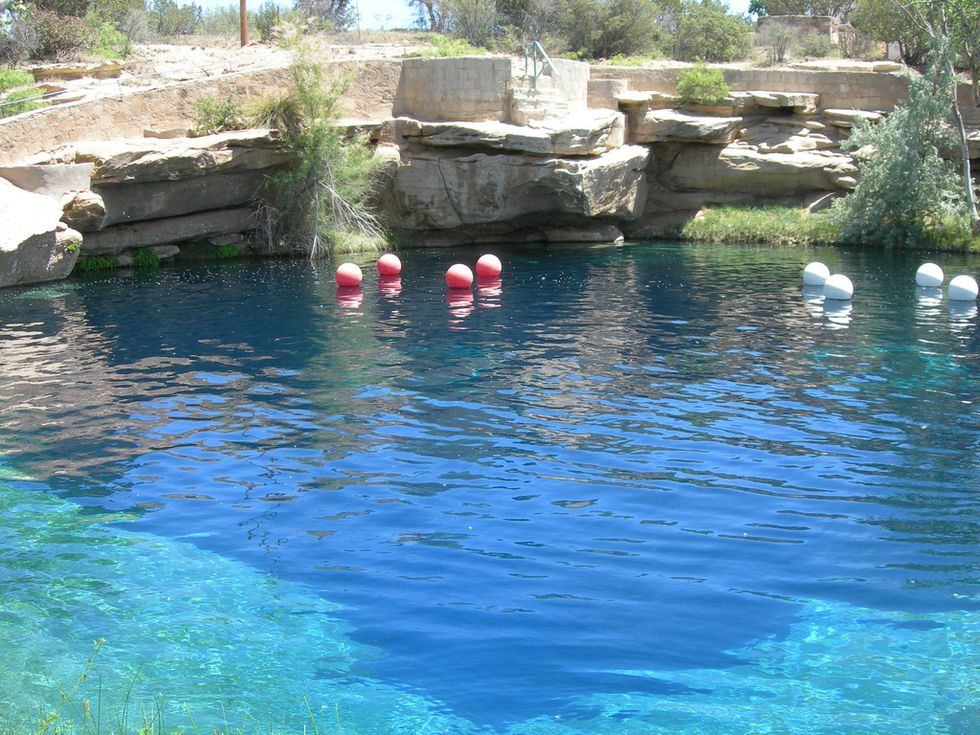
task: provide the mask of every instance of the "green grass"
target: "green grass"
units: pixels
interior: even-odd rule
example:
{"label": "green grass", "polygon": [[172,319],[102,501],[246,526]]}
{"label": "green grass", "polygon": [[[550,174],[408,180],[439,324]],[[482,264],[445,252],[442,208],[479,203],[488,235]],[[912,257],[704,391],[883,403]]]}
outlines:
{"label": "green grass", "polygon": [[[727,206],[703,209],[697,216],[683,225],[676,234],[680,239],[713,243],[762,243],[795,246],[800,245],[851,244],[843,242],[833,209],[811,214],[801,208],[772,205],[755,206]],[[956,252],[980,252],[980,235],[969,235],[963,226],[951,225],[933,230],[927,240],[907,244],[904,249],[938,250]]]}
{"label": "green grass", "polygon": [[28,72],[4,67],[0,67],[0,92],[17,87],[33,84],[34,80],[33,75]]}
{"label": "green grass", "polygon": [[419,55],[423,57],[452,57],[476,55],[484,55],[488,53],[486,49],[474,46],[464,39],[454,39],[433,33],[426,41],[431,47],[422,50]]}
{"label": "green grass", "polygon": [[625,56],[622,54],[616,54],[611,57],[601,62],[606,65],[632,67],[644,67],[657,57],[651,56]]}
{"label": "green grass", "polygon": [[837,242],[839,229],[828,212],[810,214],[804,209],[771,205],[773,206],[745,207],[728,206],[702,210],[697,217],[684,224],[679,233],[683,239],[715,243],[733,243],[758,242],[785,245],[803,245],[826,244]]}

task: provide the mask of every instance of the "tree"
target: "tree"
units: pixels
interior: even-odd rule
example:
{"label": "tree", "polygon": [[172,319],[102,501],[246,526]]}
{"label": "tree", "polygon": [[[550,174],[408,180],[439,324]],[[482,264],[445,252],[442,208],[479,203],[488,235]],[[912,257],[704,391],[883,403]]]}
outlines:
{"label": "tree", "polygon": [[355,21],[354,9],[351,0],[296,0],[294,9],[306,17],[315,20],[320,27],[332,30],[348,29]]}
{"label": "tree", "polygon": [[856,0],[751,0],[749,7],[749,12],[756,15],[826,15],[841,18],[847,18],[854,6]]}
{"label": "tree", "polygon": [[[921,29],[929,38],[930,54],[935,56],[931,63],[937,65],[942,64],[942,79],[947,88],[946,93],[950,100],[947,110],[951,109],[953,122],[959,141],[960,165],[963,181],[963,194],[972,232],[980,234],[980,218],[973,189],[969,149],[964,122],[958,105],[955,66],[957,51],[953,30],[954,24],[950,19],[951,10],[962,22],[962,27],[958,29],[975,43],[977,39],[977,28],[968,26],[968,22],[980,16],[973,0],[891,0],[907,16],[911,23]],[[974,93],[976,93],[978,57],[974,54]],[[972,8],[972,12],[966,12],[967,7]],[[973,51],[978,50],[974,44]]]}
{"label": "tree", "polygon": [[955,150],[957,136],[948,121],[954,101],[955,83],[951,61],[954,54],[946,37],[931,37],[926,73],[921,77],[909,75],[909,99],[874,127],[859,121],[845,146],[847,150],[865,149],[868,155],[861,156],[861,181],[853,192],[842,200],[836,209],[841,221],[843,238],[857,242],[902,245],[911,242],[928,243],[952,223],[963,222],[970,209],[967,193],[957,183],[956,166],[942,154]]}
{"label": "tree", "polygon": [[701,0],[686,5],[679,22],[675,42],[675,55],[678,59],[690,61],[726,62],[745,58],[751,50],[752,44],[751,27],[742,18],[729,14],[726,7],[718,0]]}
{"label": "tree", "polygon": [[448,13],[448,27],[453,36],[461,38],[478,47],[486,47],[498,29],[498,18],[494,0],[447,0],[443,3],[444,13]]}
{"label": "tree", "polygon": [[913,66],[920,66],[925,59],[927,48],[927,36],[923,29],[910,23],[900,7],[890,0],[857,0],[854,12],[851,17],[851,23],[857,28],[878,41],[898,43],[901,56],[906,63]]}
{"label": "tree", "polygon": [[444,3],[439,0],[409,0],[410,7],[415,8],[417,15],[417,22],[420,27],[426,28],[431,31],[441,33],[445,32],[447,23],[447,15]]}

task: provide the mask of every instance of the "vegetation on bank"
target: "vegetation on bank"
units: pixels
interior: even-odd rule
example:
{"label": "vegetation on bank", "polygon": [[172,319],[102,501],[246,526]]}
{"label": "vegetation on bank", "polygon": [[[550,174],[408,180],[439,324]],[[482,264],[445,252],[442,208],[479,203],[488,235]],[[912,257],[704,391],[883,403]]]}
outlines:
{"label": "vegetation on bank", "polygon": [[771,205],[763,206],[727,206],[705,209],[683,226],[678,234],[686,240],[720,243],[735,243],[758,242],[782,245],[813,245],[839,242],[840,228],[829,213],[825,212],[811,214],[801,208]]}
{"label": "vegetation on bank", "polygon": [[[721,244],[728,243],[761,243],[789,246],[841,245],[859,245],[866,244],[844,237],[838,213],[831,209],[811,214],[804,208],[773,205],[747,206],[728,206],[704,208],[674,234],[684,240]],[[971,235],[959,227],[938,227],[921,239],[910,238],[895,246],[900,248],[930,250],[980,252],[980,235]]]}
{"label": "vegetation on bank", "polygon": [[709,67],[702,63],[698,63],[694,67],[683,72],[679,75],[676,87],[676,94],[680,101],[685,103],[708,104],[716,104],[725,100],[730,95],[730,89],[725,80],[721,69]]}
{"label": "vegetation on bank", "polygon": [[382,251],[387,245],[386,233],[379,219],[370,211],[369,202],[376,185],[382,164],[367,140],[360,136],[350,136],[337,123],[339,115],[338,100],[346,84],[345,80],[326,80],[322,70],[300,46],[295,60],[290,67],[291,88],[281,96],[260,101],[251,114],[252,123],[278,130],[286,149],[292,153],[290,166],[270,178],[263,194],[259,216],[267,252],[304,250],[312,259],[337,253]]}

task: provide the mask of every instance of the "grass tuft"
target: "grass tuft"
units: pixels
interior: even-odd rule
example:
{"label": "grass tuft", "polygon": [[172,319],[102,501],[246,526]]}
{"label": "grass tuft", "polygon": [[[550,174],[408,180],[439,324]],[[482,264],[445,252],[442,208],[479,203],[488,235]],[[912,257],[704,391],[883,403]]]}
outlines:
{"label": "grass tuft", "polygon": [[118,262],[114,257],[105,255],[81,256],[77,261],[71,273],[80,274],[110,270],[118,268]]}
{"label": "grass tuft", "polygon": [[135,251],[133,255],[133,264],[135,268],[144,269],[154,269],[159,267],[160,259],[158,255],[154,250],[148,248]]}

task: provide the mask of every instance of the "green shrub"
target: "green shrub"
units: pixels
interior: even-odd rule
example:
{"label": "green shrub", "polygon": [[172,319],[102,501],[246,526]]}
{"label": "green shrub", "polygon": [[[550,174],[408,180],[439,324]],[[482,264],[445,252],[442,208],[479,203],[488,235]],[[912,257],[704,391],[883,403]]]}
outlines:
{"label": "green shrub", "polygon": [[702,62],[681,73],[678,79],[676,93],[682,102],[701,104],[716,104],[725,100],[730,95],[730,89],[725,80],[721,69],[709,67]]}
{"label": "green shrub", "polygon": [[829,37],[821,34],[811,32],[801,36],[794,44],[794,50],[801,56],[812,58],[824,58],[833,54],[836,50],[836,46]]}
{"label": "green shrub", "polygon": [[117,27],[114,23],[106,21],[100,21],[97,15],[91,14],[85,18],[89,36],[87,47],[87,51],[95,55],[105,58],[114,59],[124,57],[130,53],[130,40]]}
{"label": "green shrub", "polygon": [[33,75],[29,72],[13,69],[0,67],[0,92],[17,87],[28,85],[33,83],[34,79]]}
{"label": "green shrub", "polygon": [[678,25],[675,40],[675,54],[677,59],[690,61],[727,62],[743,59],[750,53],[752,46],[752,35],[750,26],[742,18],[728,14],[727,7],[716,0],[703,0],[686,5]]}
{"label": "green shrub", "polygon": [[208,95],[196,99],[193,104],[196,116],[194,131],[196,135],[208,135],[233,130],[247,129],[249,125],[240,105],[230,98],[221,99]]}
{"label": "green shrub", "polygon": [[0,100],[0,118],[9,117],[25,112],[45,107],[47,103],[41,99],[44,90],[36,87],[29,88],[17,90],[8,94]]}
{"label": "green shrub", "polygon": [[299,133],[303,125],[303,112],[300,101],[296,95],[287,93],[268,97],[260,99],[253,107],[250,117],[254,126],[277,130],[285,136],[293,136]]}

